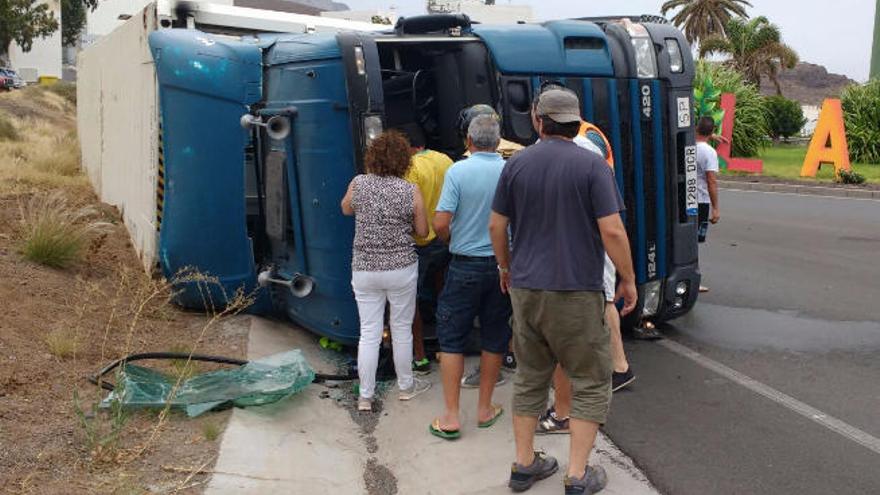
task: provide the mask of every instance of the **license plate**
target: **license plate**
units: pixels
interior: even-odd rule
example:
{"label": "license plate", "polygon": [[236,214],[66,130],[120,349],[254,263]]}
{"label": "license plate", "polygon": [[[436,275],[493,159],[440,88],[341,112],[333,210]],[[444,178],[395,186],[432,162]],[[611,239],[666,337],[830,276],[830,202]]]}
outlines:
{"label": "license plate", "polygon": [[685,183],[686,203],[686,212],[687,216],[698,216],[697,186],[697,169],[696,146],[687,146],[684,151],[685,159],[685,167],[686,179]]}

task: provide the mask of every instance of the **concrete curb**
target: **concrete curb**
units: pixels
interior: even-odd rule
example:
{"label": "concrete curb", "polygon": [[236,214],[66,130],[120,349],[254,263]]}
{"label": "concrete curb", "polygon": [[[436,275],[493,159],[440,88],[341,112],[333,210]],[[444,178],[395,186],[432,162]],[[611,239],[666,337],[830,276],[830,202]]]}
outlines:
{"label": "concrete curb", "polygon": [[785,193],[848,198],[880,200],[880,190],[874,190],[850,188],[842,188],[805,185],[771,183],[718,180],[720,188],[751,191]]}

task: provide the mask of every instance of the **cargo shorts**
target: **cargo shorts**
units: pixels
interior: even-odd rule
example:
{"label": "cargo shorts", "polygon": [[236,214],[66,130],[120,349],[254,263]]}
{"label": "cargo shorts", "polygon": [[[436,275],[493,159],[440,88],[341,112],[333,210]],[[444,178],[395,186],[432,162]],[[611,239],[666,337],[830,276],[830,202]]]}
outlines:
{"label": "cargo shorts", "polygon": [[610,408],[613,365],[610,352],[609,331],[604,319],[605,299],[603,291],[548,291],[512,288],[510,292],[513,309],[513,332],[514,350],[518,363],[514,383],[513,411],[515,415],[537,417],[546,411],[550,385],[556,364],[560,364],[572,383],[572,418],[604,424]]}

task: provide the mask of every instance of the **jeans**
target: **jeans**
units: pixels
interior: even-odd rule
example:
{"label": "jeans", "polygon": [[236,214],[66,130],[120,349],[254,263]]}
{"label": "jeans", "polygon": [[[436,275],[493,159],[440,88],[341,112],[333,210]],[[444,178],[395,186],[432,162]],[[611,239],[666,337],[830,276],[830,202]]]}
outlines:
{"label": "jeans", "polygon": [[352,283],[360,319],[360,337],[358,351],[358,371],[360,382],[360,394],[362,398],[372,399],[375,392],[379,351],[383,336],[386,301],[390,304],[390,325],[393,349],[394,364],[400,390],[409,389],[413,384],[412,359],[412,326],[415,310],[418,270],[418,263],[414,263],[400,270],[374,272],[356,271],[352,273]]}
{"label": "jeans", "polygon": [[498,268],[494,257],[482,259],[463,259],[453,257],[447,273],[445,285],[438,302],[437,319],[437,335],[442,352],[447,353],[461,354],[465,352],[469,335],[473,329],[474,318],[478,316],[480,323],[481,351],[502,354],[507,353],[511,334],[510,322],[511,310],[510,298],[500,291]]}
{"label": "jeans", "polygon": [[416,251],[418,255],[419,263],[418,288],[418,302],[422,317],[427,323],[432,323],[436,309],[439,290],[436,286],[437,275],[445,271],[449,263],[450,257],[447,245],[440,238],[436,238],[425,246],[417,246]]}

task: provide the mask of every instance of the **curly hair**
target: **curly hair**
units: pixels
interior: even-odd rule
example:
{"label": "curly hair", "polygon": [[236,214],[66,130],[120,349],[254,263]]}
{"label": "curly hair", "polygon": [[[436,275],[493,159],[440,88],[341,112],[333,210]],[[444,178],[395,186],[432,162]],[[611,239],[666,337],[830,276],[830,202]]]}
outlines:
{"label": "curly hair", "polygon": [[388,130],[372,141],[365,154],[365,168],[367,173],[385,177],[404,177],[411,165],[411,151],[409,141],[400,131]]}

